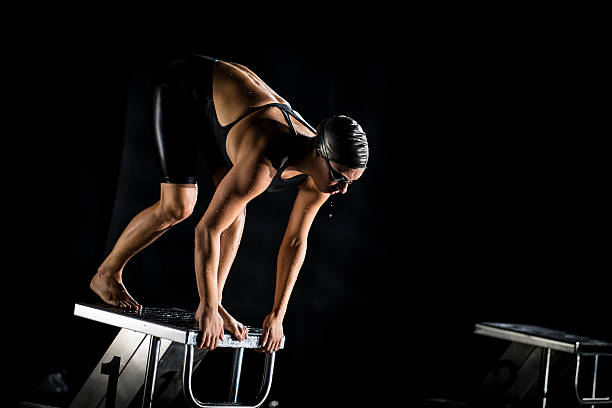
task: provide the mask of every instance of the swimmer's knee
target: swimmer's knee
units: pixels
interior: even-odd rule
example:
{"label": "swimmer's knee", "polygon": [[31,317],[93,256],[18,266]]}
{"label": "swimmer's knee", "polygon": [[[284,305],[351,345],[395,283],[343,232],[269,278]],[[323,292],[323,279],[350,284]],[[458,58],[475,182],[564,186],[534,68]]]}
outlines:
{"label": "swimmer's knee", "polygon": [[165,216],[164,218],[172,225],[177,223],[189,217],[193,212],[194,206],[188,203],[178,202],[180,203],[174,203],[170,206],[166,206],[163,210]]}
{"label": "swimmer's knee", "polygon": [[160,214],[164,221],[172,225],[173,225],[189,217],[193,212],[197,199],[197,188],[166,187],[165,189],[162,189],[162,194],[159,205],[160,207]]}

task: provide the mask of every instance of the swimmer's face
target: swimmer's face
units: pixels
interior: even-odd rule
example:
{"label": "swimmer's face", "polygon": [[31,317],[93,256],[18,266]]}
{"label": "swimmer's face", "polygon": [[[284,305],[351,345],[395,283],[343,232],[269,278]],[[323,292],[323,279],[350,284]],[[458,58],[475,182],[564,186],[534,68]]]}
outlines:
{"label": "swimmer's face", "polygon": [[313,178],[314,183],[321,192],[332,194],[340,193],[345,194],[347,191],[349,185],[361,177],[365,170],[364,168],[357,169],[344,166],[327,159],[321,155],[319,155],[316,175]]}

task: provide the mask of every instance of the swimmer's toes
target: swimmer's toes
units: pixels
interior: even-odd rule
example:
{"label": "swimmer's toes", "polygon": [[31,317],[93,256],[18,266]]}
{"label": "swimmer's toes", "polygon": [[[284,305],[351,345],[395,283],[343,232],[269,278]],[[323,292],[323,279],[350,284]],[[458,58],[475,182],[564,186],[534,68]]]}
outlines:
{"label": "swimmer's toes", "polygon": [[124,305],[127,308],[131,310],[138,310],[139,306],[137,302],[130,296],[126,294],[128,296],[124,296],[124,297],[121,301]]}
{"label": "swimmer's toes", "polygon": [[115,296],[124,307],[131,310],[139,310],[141,306],[135,300],[127,291],[125,287],[122,283],[118,282],[116,289]]}

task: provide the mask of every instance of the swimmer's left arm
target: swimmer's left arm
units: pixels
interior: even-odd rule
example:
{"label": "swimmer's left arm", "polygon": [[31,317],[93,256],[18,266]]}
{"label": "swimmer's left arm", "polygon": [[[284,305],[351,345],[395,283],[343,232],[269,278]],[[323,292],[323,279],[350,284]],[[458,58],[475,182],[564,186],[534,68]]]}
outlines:
{"label": "swimmer's left arm", "polygon": [[331,194],[318,192],[314,185],[309,177],[300,187],[296,197],[290,217],[279,251],[277,262],[276,284],[273,309],[271,313],[267,316],[263,324],[262,349],[266,351],[276,351],[280,346],[283,335],[282,322],[284,318],[291,293],[306,255],[307,239],[310,228],[318,211]]}

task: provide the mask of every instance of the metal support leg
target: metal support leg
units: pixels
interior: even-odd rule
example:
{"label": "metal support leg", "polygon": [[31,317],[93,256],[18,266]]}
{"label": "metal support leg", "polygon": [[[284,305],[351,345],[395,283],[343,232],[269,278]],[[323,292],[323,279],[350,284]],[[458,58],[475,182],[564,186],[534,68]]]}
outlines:
{"label": "metal support leg", "polygon": [[152,406],[155,387],[155,382],[157,371],[157,366],[158,364],[161,340],[159,337],[151,336],[151,340],[150,345],[146,370],[145,379],[143,401],[142,408],[151,408]]}
{"label": "metal support leg", "polygon": [[[592,398],[595,399],[596,397],[596,387],[597,377],[598,363],[599,355],[595,355],[594,360],[594,371],[593,375],[592,394]],[[595,405],[591,405],[591,408],[595,408]]]}
{"label": "metal support leg", "polygon": [[185,355],[183,369],[183,393],[188,404],[193,408],[214,408],[232,406],[246,408],[258,408],[263,404],[269,393],[271,386],[273,374],[275,358],[275,352],[266,353],[262,383],[258,395],[252,403],[243,404],[221,403],[203,403],[196,399],[193,393],[191,381],[193,372],[193,363],[194,345],[185,344]]}
{"label": "metal support leg", "polygon": [[584,405],[590,404],[592,408],[593,406],[601,404],[612,404],[612,397],[596,397],[596,381],[598,365],[598,354],[594,354],[595,359],[594,368],[594,376],[592,386],[592,397],[586,398],[588,397],[582,398],[579,393],[579,373],[580,369],[581,353],[576,353],[576,367],[574,385],[576,396],[579,402]]}
{"label": "metal support leg", "polygon": [[548,392],[548,383],[550,368],[551,349],[547,348],[546,351],[545,369],[544,376],[543,398],[542,401],[542,408],[546,408]]}
{"label": "metal support leg", "polygon": [[232,379],[230,393],[229,397],[229,401],[235,403],[237,402],[238,393],[240,381],[242,364],[244,351],[244,348],[236,348],[234,351],[232,373]]}

